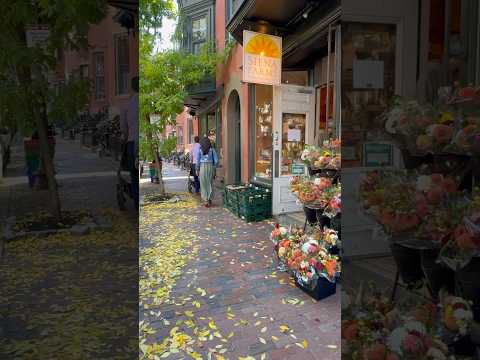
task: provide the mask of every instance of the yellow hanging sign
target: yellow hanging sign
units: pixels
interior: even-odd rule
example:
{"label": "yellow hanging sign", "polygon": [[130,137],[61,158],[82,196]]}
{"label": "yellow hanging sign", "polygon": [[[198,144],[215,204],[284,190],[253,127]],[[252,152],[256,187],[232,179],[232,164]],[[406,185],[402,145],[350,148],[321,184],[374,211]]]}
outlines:
{"label": "yellow hanging sign", "polygon": [[282,38],[276,36],[244,30],[243,39],[243,81],[249,83],[253,83],[271,85],[281,85],[281,70],[282,48]]}

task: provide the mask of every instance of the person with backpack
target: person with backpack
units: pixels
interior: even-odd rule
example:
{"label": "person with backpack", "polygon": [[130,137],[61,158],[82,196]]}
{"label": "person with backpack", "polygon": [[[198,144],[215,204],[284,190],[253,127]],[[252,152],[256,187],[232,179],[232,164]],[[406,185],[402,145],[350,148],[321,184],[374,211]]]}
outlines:
{"label": "person with backpack", "polygon": [[208,137],[204,137],[200,143],[200,150],[197,154],[196,168],[200,181],[201,197],[205,204],[205,207],[210,207],[212,203],[214,186],[214,179],[215,169],[218,164],[218,158],[217,154],[210,141]]}

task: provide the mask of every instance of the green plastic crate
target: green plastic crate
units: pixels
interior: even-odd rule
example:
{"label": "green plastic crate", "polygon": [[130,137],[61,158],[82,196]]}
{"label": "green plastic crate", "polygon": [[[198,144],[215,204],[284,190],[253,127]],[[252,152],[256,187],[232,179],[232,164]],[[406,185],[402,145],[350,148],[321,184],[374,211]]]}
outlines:
{"label": "green plastic crate", "polygon": [[240,187],[226,187],[223,194],[224,206],[234,214],[248,222],[261,221],[271,217],[272,209],[272,195],[269,189],[250,184],[251,185]]}

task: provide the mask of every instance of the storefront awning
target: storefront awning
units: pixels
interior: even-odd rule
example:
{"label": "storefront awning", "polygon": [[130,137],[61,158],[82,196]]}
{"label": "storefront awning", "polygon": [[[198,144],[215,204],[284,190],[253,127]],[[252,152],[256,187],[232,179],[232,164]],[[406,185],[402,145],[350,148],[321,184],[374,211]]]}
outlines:
{"label": "storefront awning", "polygon": [[340,19],[341,11],[340,0],[245,0],[227,25],[227,29],[238,42],[243,43],[243,30],[248,30],[262,32],[283,37],[283,67],[295,67],[300,59],[304,59],[326,46],[327,42],[328,25]]}
{"label": "storefront awning", "polygon": [[211,110],[222,98],[224,94],[224,87],[225,86],[221,85],[213,92],[203,94],[191,95],[186,98],[184,104],[186,106],[189,108],[191,114],[200,115],[206,112]]}

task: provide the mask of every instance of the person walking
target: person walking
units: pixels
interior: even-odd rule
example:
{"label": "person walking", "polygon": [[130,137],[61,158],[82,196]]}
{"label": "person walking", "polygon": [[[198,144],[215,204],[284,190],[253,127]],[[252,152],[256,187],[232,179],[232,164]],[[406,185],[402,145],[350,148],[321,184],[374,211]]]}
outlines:
{"label": "person walking", "polygon": [[199,194],[200,192],[200,183],[199,178],[197,174],[196,167],[199,155],[201,150],[200,141],[199,137],[195,135],[194,140],[194,144],[192,148],[191,155],[191,159],[190,172],[194,179],[194,182],[195,194]]}
{"label": "person walking", "polygon": [[200,143],[200,152],[198,152],[196,169],[199,174],[201,195],[202,200],[205,202],[205,207],[210,207],[212,203],[214,183],[213,185],[214,173],[215,169],[218,164],[218,158],[217,154],[215,150],[212,146],[210,140],[205,136]]}
{"label": "person walking", "polygon": [[128,166],[130,173],[132,194],[136,209],[138,210],[139,200],[139,174],[136,162],[137,160],[138,149],[139,117],[138,113],[139,109],[139,77],[134,77],[131,81],[131,85],[133,93],[128,104],[128,108],[126,116],[121,123],[121,128],[124,140],[126,141],[126,145]]}

